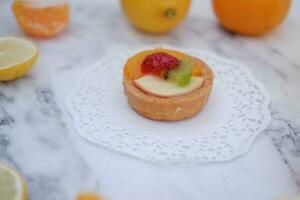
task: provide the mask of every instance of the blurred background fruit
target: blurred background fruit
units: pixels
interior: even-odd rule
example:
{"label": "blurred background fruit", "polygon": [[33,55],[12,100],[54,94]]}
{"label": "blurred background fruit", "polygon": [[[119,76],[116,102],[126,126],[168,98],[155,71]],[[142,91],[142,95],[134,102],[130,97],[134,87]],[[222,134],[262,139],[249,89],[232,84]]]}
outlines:
{"label": "blurred background fruit", "polygon": [[291,0],[213,0],[213,7],[217,17],[222,25],[230,31],[242,34],[251,35],[260,35],[270,31],[279,25],[285,18],[290,8]]}
{"label": "blurred background fruit", "polygon": [[121,4],[124,12],[130,22],[137,28],[143,31],[150,33],[164,33],[169,31],[176,27],[186,16],[188,12],[190,6],[191,0],[121,0]]}
{"label": "blurred background fruit", "polygon": [[271,200],[300,200],[300,195],[296,196],[297,195],[293,196],[283,196],[274,198]]}
{"label": "blurred background fruit", "polygon": [[27,200],[26,185],[21,175],[12,168],[5,164],[1,163],[0,164],[0,199],[3,200]]}
{"label": "blurred background fruit", "polygon": [[36,46],[31,41],[15,37],[5,37],[0,39],[0,81],[7,81],[16,79],[25,75],[32,67],[35,63],[38,57],[38,50]]}
{"label": "blurred background fruit", "polygon": [[97,195],[98,194],[92,193],[82,193],[77,196],[77,200],[104,200],[104,199]]}
{"label": "blurred background fruit", "polygon": [[19,0],[15,0],[12,6],[13,11],[16,17],[18,23],[22,30],[27,33],[33,36],[38,37],[42,37],[47,38],[56,35],[61,32],[65,29],[68,23],[69,19],[69,4],[61,0],[60,1],[56,0],[52,1],[35,0],[37,1]]}

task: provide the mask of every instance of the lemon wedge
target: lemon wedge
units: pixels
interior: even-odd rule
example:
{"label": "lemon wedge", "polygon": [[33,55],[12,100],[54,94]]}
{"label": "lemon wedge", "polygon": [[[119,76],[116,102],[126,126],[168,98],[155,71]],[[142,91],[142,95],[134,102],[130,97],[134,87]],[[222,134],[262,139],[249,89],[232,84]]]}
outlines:
{"label": "lemon wedge", "polygon": [[28,40],[20,38],[14,37],[4,37],[0,39],[0,81],[7,81],[16,79],[21,77],[25,75],[32,67],[35,63],[38,57],[38,50],[35,44]]}
{"label": "lemon wedge", "polygon": [[4,164],[0,163],[0,199],[3,200],[25,200],[27,199],[26,194],[26,188],[25,183],[23,179],[19,174],[18,172]]}

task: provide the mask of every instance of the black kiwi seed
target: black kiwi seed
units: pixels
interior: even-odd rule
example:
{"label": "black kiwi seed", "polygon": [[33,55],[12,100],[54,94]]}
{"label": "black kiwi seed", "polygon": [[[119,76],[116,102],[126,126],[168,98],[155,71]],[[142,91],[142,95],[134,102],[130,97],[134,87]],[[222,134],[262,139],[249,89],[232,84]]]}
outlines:
{"label": "black kiwi seed", "polygon": [[165,71],[163,76],[166,81],[169,77],[169,70],[167,70]]}

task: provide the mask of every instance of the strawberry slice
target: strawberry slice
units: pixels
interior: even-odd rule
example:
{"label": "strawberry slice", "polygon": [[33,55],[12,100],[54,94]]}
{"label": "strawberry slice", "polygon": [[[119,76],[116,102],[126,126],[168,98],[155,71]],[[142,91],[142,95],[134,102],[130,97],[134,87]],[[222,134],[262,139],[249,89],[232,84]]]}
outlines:
{"label": "strawberry slice", "polygon": [[180,64],[180,60],[179,60],[175,57],[171,55],[167,54],[163,52],[158,52],[149,55],[144,59],[142,63],[141,70],[143,74],[151,74],[159,76],[161,75],[163,71],[177,68]]}

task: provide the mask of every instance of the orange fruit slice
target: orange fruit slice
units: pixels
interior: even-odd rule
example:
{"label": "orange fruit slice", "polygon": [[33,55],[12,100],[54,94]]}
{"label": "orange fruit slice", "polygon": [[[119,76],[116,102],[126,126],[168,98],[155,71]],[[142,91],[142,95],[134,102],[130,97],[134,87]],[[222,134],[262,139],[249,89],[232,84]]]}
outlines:
{"label": "orange fruit slice", "polygon": [[45,38],[57,35],[65,29],[69,21],[69,7],[68,3],[59,1],[55,5],[54,3],[50,4],[42,4],[37,1],[16,0],[12,6],[13,11],[16,17],[18,23],[22,30],[27,33],[33,36],[38,37],[43,37]]}

